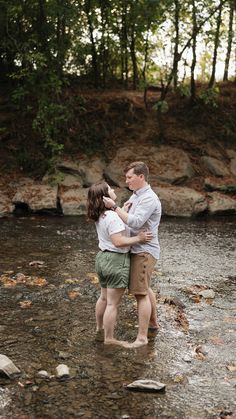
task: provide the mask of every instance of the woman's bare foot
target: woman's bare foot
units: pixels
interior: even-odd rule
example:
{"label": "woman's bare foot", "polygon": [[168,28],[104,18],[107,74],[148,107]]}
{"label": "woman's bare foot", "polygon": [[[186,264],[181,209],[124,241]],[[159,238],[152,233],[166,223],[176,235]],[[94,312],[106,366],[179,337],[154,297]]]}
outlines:
{"label": "woman's bare foot", "polygon": [[137,340],[136,338],[136,341],[132,342],[134,343],[129,343],[125,345],[126,348],[135,349],[135,348],[139,348],[148,344],[148,339]]}
{"label": "woman's bare foot", "polygon": [[104,342],[105,345],[114,345],[119,346],[126,347],[127,344],[128,346],[128,342],[124,341],[120,341],[114,338],[112,339],[106,339]]}

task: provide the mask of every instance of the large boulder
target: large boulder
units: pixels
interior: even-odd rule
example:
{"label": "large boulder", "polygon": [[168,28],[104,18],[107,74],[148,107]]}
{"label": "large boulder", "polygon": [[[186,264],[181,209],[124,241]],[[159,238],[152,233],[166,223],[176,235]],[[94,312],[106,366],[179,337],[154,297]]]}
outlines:
{"label": "large boulder", "polygon": [[45,176],[42,179],[42,183],[49,185],[54,185],[70,187],[83,187],[83,181],[81,177],[78,173],[74,173],[72,174],[58,170],[55,173],[43,175]]}
{"label": "large boulder", "polygon": [[182,217],[189,217],[197,215],[203,212],[207,209],[207,201],[204,195],[192,189],[187,187],[172,186],[166,187],[161,186],[157,187],[153,187],[153,189],[159,197],[162,205],[162,211],[164,215]]}
{"label": "large boulder", "polygon": [[208,206],[209,213],[213,215],[215,214],[230,213],[235,213],[236,211],[236,199],[232,197],[230,197],[224,194],[222,194],[218,192],[211,192],[213,193],[208,193],[208,197],[209,201]]}
{"label": "large boulder", "polygon": [[182,150],[168,146],[162,146],[138,145],[134,143],[127,147],[119,149],[114,157],[106,168],[104,173],[107,180],[113,184],[121,187],[125,187],[125,180],[124,169],[127,164],[135,160],[144,161],[149,166],[150,172],[150,180],[152,185],[157,185],[161,182],[167,182],[173,184],[178,184],[182,183],[193,176],[194,172],[188,155]]}
{"label": "large boulder", "polygon": [[10,215],[14,210],[15,209],[15,205],[13,205],[11,200],[6,192],[0,191],[0,218],[6,216]]}
{"label": "large boulder", "polygon": [[226,150],[228,156],[230,160],[230,170],[232,174],[236,176],[236,151],[231,149],[227,149],[229,150]]}
{"label": "large boulder", "polygon": [[52,187],[48,185],[38,184],[33,184],[29,183],[19,187],[17,191],[12,200],[14,204],[26,204],[30,210],[35,211],[57,209],[57,187]]}
{"label": "large boulder", "polygon": [[[85,215],[87,211],[86,210],[87,196],[88,192],[88,188],[71,188],[59,187],[59,198],[62,211],[64,215]],[[117,196],[117,200],[116,201],[119,206],[123,206],[124,202],[128,200],[131,194],[126,188],[115,188],[115,192]]]}
{"label": "large boulder", "polygon": [[82,161],[79,162],[79,166],[83,177],[84,179],[84,186],[90,186],[95,183],[100,181],[103,180],[103,175],[105,167],[105,163],[99,158],[98,157],[94,157],[90,159],[87,158]]}
{"label": "large boulder", "polygon": [[[66,159],[57,164],[57,169],[63,173],[68,174],[75,177],[85,188],[103,179],[103,175],[105,164],[99,157],[93,157],[89,158],[84,156],[73,160]],[[66,183],[60,182],[61,185]]]}
{"label": "large boulder", "polygon": [[62,181],[58,184],[60,185],[68,187],[77,188],[82,187],[83,185],[80,177],[73,175],[69,174],[65,174]]}
{"label": "large boulder", "polygon": [[63,187],[59,189],[59,198],[62,211],[64,215],[82,215],[86,214],[86,206],[88,189],[86,188],[65,188]]}
{"label": "large boulder", "polygon": [[232,159],[231,158],[230,167],[231,173],[236,176],[236,158]]}
{"label": "large boulder", "polygon": [[225,178],[213,177],[208,176],[210,177],[205,178],[205,188],[210,191],[220,191],[226,193],[236,193],[236,177],[232,176],[224,177]]}
{"label": "large boulder", "polygon": [[208,156],[205,156],[201,157],[200,161],[206,168],[209,172],[215,176],[221,177],[228,176],[230,175],[230,171],[226,164],[224,162],[213,157]]}

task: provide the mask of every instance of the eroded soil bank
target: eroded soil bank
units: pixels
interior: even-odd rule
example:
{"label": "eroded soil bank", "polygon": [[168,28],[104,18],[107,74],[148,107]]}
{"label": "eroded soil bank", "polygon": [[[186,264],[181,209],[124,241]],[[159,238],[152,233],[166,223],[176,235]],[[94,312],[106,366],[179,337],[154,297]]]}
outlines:
{"label": "eroded soil bank", "polygon": [[[94,307],[98,293],[98,286],[94,272],[94,258],[97,250],[96,235],[93,226],[87,224],[84,217],[42,217],[2,219],[0,225],[1,246],[0,251],[0,311],[0,353],[7,355],[22,371],[21,376],[13,380],[0,375],[0,415],[1,419],[92,418],[153,418],[202,419],[233,417],[236,411],[235,396],[236,377],[235,334],[236,317],[235,294],[235,217],[187,220],[179,219],[163,219],[160,228],[162,254],[153,279],[153,287],[157,292],[160,329],[156,335],[151,335],[148,347],[133,350],[106,347],[95,339]],[[137,323],[135,303],[132,297],[125,295],[120,310],[117,337],[132,341],[137,333]],[[128,392],[123,385],[142,378],[149,378],[166,383],[166,391],[162,394]],[[64,381],[56,380],[56,366],[64,362],[70,369],[71,378]],[[37,377],[38,370],[47,370],[51,378],[47,380]],[[202,291],[211,290],[210,299]]]}

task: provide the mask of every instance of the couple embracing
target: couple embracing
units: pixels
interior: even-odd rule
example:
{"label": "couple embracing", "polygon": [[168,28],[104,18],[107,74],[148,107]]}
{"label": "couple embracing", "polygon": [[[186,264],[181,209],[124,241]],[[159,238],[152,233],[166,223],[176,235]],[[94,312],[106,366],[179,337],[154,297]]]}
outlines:
{"label": "couple embracing", "polygon": [[[115,344],[132,348],[140,347],[148,343],[148,328],[157,329],[156,297],[150,286],[151,276],[160,253],[160,248],[158,238],[158,228],[161,216],[161,202],[148,183],[149,169],[145,163],[137,161],[128,165],[124,170],[128,187],[133,193],[129,200],[124,204],[123,208],[118,207],[115,202],[116,196],[114,190],[105,182],[97,183],[89,188],[87,206],[88,218],[95,221],[100,250],[97,255],[95,265],[101,287],[101,294],[96,304],[96,319],[98,332],[104,330],[104,344]],[[136,339],[132,344],[114,339],[114,330],[116,322],[118,309],[122,296],[126,288],[135,296],[137,304],[139,329]]]}

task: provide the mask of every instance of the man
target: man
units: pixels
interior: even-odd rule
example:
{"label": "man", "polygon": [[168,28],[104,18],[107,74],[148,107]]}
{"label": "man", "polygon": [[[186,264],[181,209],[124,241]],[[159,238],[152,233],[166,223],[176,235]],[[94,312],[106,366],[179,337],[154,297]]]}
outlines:
{"label": "man", "polygon": [[130,229],[131,236],[137,235],[140,230],[148,230],[152,233],[153,237],[150,242],[143,244],[137,244],[131,247],[131,259],[130,282],[129,288],[131,293],[135,296],[137,302],[139,325],[138,335],[135,341],[131,346],[134,347],[139,347],[148,343],[148,329],[149,325],[153,329],[157,329],[156,299],[154,293],[150,287],[150,282],[151,276],[160,253],[160,248],[158,238],[158,228],[161,216],[161,202],[148,183],[149,170],[146,164],[139,161],[130,164],[125,168],[126,182],[129,188],[133,193],[129,201],[125,203],[124,208],[118,207],[112,199],[104,197],[103,199],[106,207],[114,210]]}

